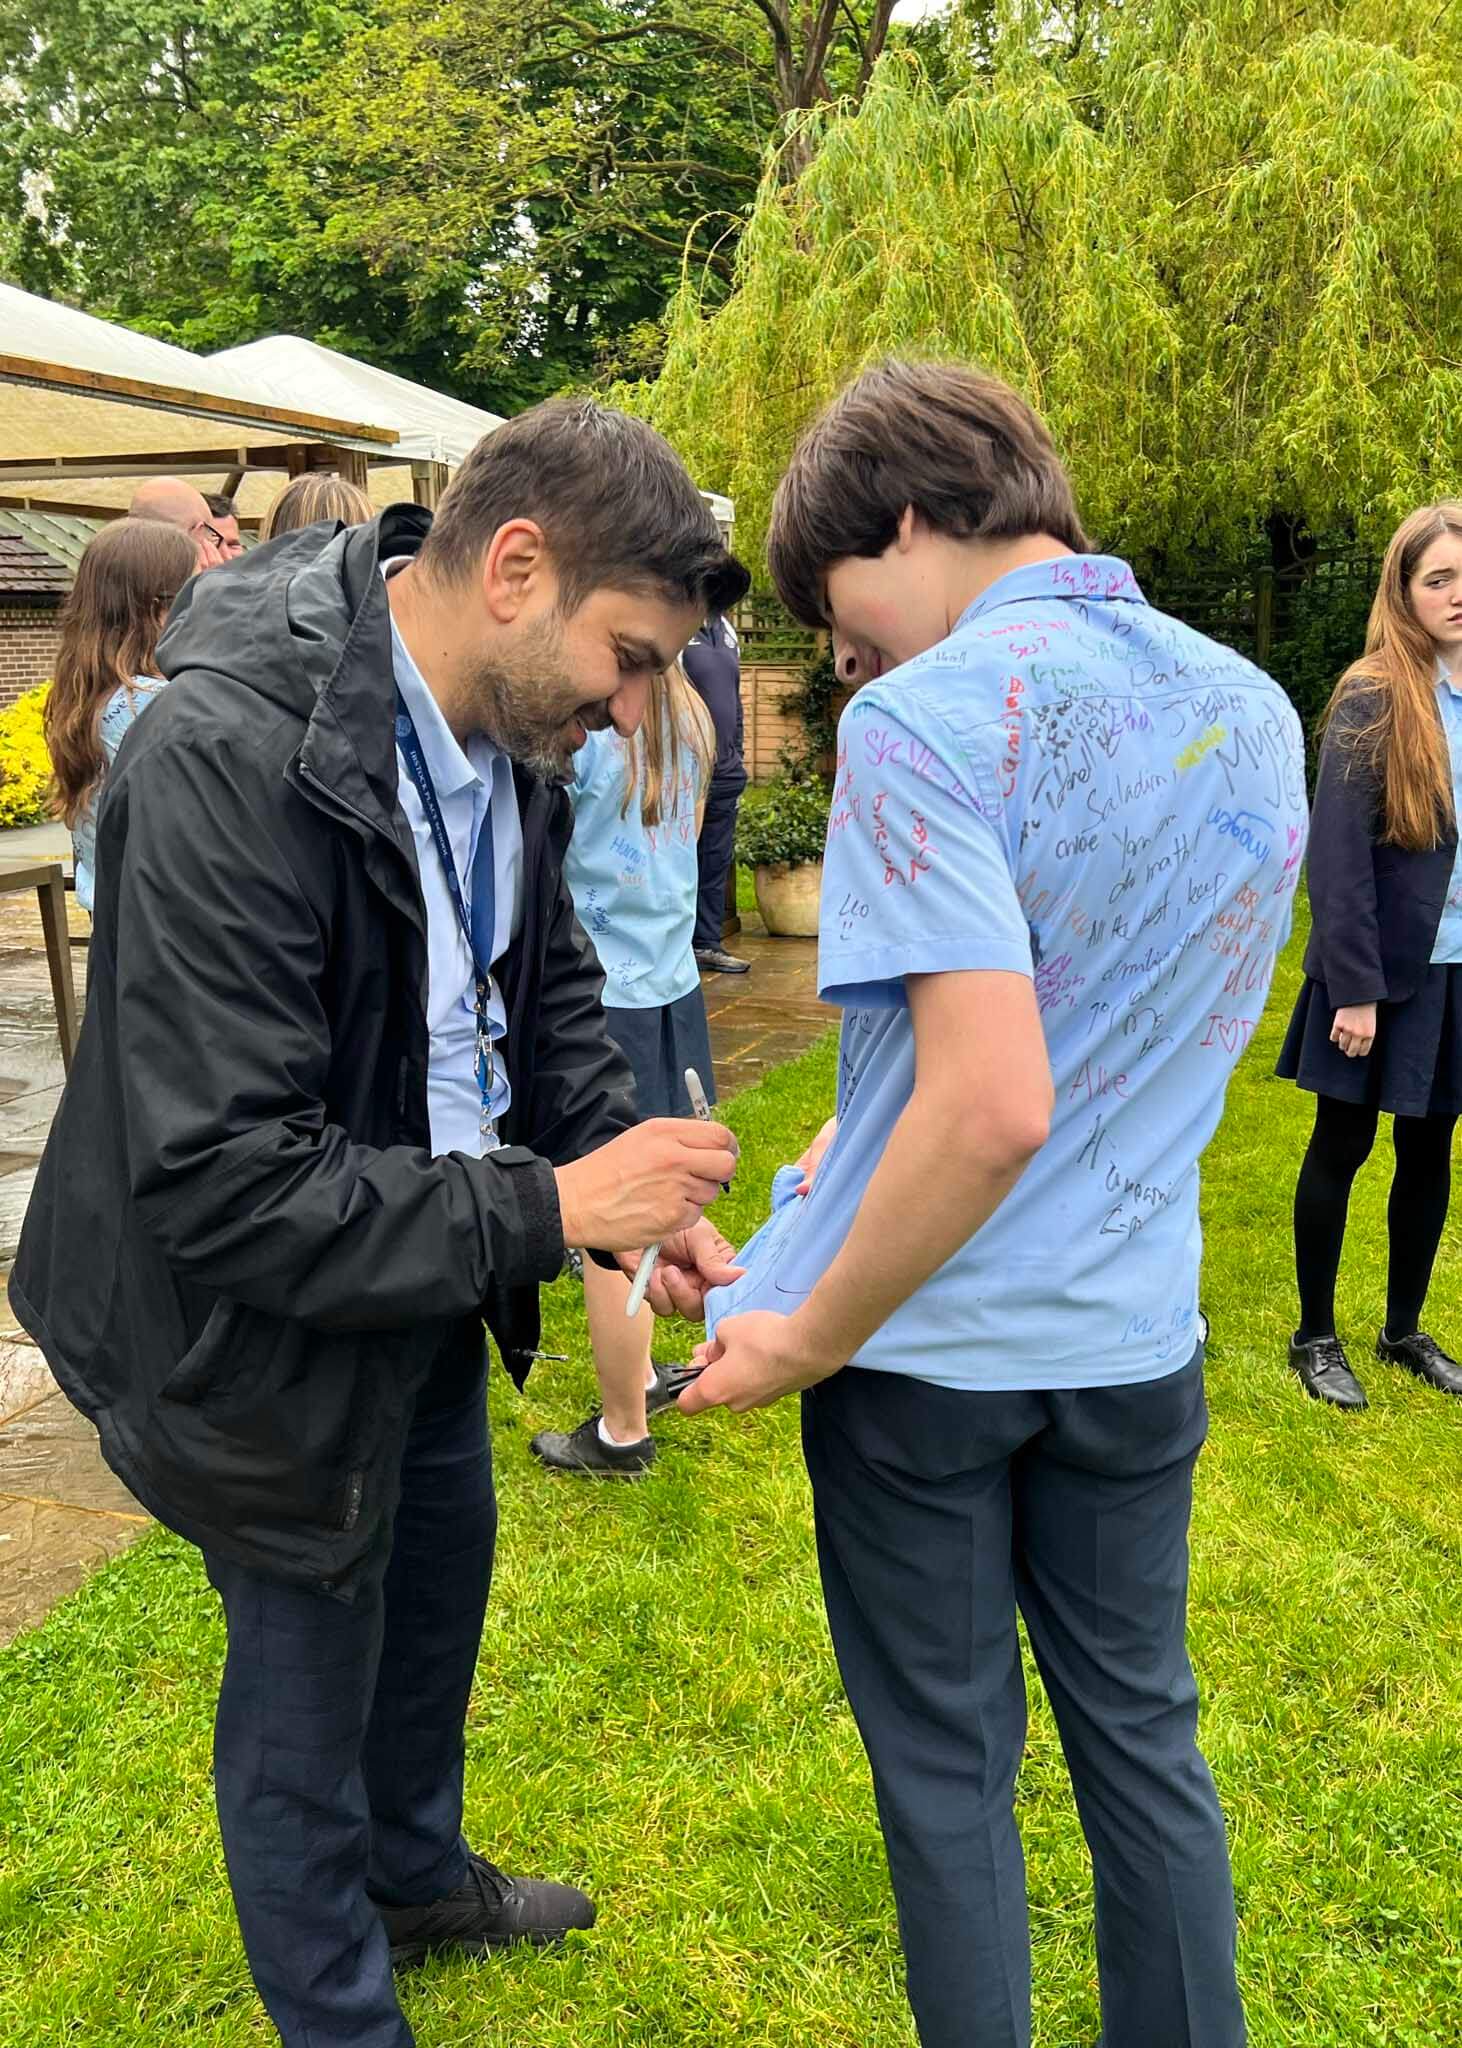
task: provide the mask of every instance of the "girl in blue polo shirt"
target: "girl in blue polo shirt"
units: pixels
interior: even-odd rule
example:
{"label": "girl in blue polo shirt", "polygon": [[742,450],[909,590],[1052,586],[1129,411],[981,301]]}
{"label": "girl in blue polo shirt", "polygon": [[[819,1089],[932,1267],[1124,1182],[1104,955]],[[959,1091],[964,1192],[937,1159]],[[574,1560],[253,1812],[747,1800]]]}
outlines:
{"label": "girl in blue polo shirt", "polygon": [[[631,743],[612,731],[592,733],[577,755],[570,790],[575,825],[564,868],[578,916],[596,950],[605,976],[603,999],[609,1033],[633,1068],[641,1117],[690,1115],[683,1074],[693,1067],[714,1101],[714,1082],[705,1007],[692,946],[698,887],[697,841],[714,752],[714,733],[707,710],[677,664],[654,684],[644,724]],[[629,1280],[586,1259],[584,1275],[588,1321],[604,1408],[571,1432],[542,1432],[531,1443],[540,1460],[556,1469],[598,1476],[638,1477],[655,1459],[646,1419],[673,1398],[650,1358],[653,1317],[647,1305],[633,1321],[625,1315]]]}

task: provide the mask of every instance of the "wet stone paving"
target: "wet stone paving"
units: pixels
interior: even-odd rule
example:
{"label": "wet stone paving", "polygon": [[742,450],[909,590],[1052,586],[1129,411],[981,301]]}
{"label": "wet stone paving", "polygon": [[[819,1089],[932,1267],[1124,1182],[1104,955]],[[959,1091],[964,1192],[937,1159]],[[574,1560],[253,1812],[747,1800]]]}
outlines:
{"label": "wet stone paving", "polygon": [[[0,1646],[41,1620],[57,1600],[76,1588],[91,1570],[127,1546],[148,1526],[148,1517],[101,1460],[94,1429],[59,1392],[39,1351],[21,1329],[0,1290]],[[36,897],[26,892],[0,896],[0,1278],[7,1279],[38,1162],[61,1092],[63,1071]],[[803,1051],[829,1024],[833,1015],[814,998],[815,941],[768,938],[752,916],[728,948],[753,963],[750,974],[703,976],[719,1096],[724,1098],[759,1081],[766,1071]],[[88,919],[68,894],[72,966],[79,1006],[84,998]]]}
{"label": "wet stone paving", "polygon": [[[93,1428],[57,1390],[39,1351],[19,1329],[7,1300],[0,1296],[0,1644],[41,1618],[54,1601],[78,1585],[87,1572],[126,1546],[146,1525],[146,1515],[100,1460]],[[60,1096],[63,1070],[37,900],[29,891],[0,896],[0,1267],[7,1278],[42,1148]],[[72,969],[79,1004],[84,994],[88,919],[68,895]]]}

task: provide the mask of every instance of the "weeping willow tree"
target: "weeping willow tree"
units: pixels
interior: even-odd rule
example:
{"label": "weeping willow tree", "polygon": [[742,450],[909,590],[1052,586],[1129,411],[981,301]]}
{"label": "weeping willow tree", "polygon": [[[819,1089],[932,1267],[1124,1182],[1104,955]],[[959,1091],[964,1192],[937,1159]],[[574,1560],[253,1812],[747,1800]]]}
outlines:
{"label": "weeping willow tree", "polygon": [[1462,427],[1462,100],[1433,0],[1293,6],[1273,0],[1215,0],[1200,20],[1185,0],[1009,12],[955,88],[936,91],[914,60],[885,56],[859,109],[824,108],[800,126],[805,171],[765,177],[738,251],[734,294],[710,313],[691,273],[668,311],[665,367],[656,383],[620,394],[670,434],[702,477],[736,496],[742,541],[757,551],[779,470],[806,419],[862,364],[890,350],[952,353],[994,368],[1033,399],[1073,467],[1086,520],[1105,543],[1139,557],[1237,553],[1274,517],[1379,541],[1410,506],[1457,484]]}

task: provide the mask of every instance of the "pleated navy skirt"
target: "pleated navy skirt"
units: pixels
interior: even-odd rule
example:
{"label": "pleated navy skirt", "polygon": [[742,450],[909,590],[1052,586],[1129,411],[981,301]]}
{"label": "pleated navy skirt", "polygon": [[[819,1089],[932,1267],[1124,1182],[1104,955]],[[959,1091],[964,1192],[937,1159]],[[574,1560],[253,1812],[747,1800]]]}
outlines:
{"label": "pleated navy skirt", "polygon": [[608,1033],[634,1070],[640,1118],[692,1115],[683,1078],[686,1067],[696,1070],[709,1102],[715,1103],[716,1093],[703,991],[698,983],[686,995],[665,1005],[639,1009],[605,1006],[604,1015]]}
{"label": "pleated navy skirt", "polygon": [[1363,1058],[1349,1058],[1329,1039],[1335,1013],[1324,985],[1307,977],[1300,990],[1275,1073],[1314,1093],[1401,1116],[1462,1115],[1462,965],[1431,965],[1412,996],[1399,1003],[1381,1002],[1377,1007],[1377,1037],[1370,1053]]}

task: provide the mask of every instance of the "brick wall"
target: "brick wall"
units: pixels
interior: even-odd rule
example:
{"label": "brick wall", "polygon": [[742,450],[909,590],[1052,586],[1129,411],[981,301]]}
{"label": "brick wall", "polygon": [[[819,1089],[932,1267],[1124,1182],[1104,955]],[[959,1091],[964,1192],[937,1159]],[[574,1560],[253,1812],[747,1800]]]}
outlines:
{"label": "brick wall", "polygon": [[59,636],[56,608],[48,606],[8,606],[0,602],[0,710],[14,703],[23,693],[48,679],[52,673]]}

